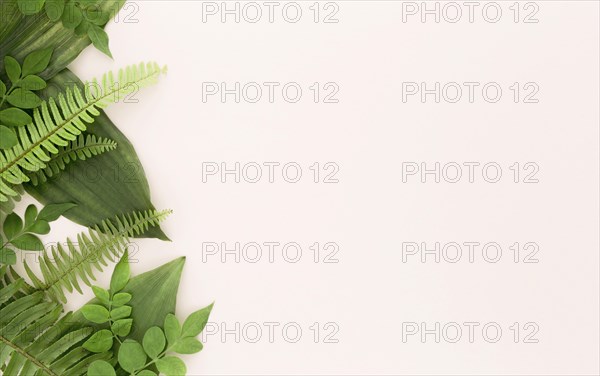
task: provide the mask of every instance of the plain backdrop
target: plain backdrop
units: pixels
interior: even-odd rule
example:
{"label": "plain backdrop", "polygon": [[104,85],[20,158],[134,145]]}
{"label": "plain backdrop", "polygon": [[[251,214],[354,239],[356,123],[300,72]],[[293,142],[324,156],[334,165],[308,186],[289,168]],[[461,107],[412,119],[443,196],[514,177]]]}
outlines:
{"label": "plain backdrop", "polygon": [[[140,240],[134,272],[138,274],[179,256],[187,257],[178,298],[179,317],[216,301],[203,353],[185,358],[191,375],[344,374],[599,374],[599,4],[594,1],[543,1],[518,3],[496,2],[502,13],[498,22],[491,22],[496,6],[479,1],[469,22],[466,5],[457,2],[463,17],[454,23],[456,7],[440,1],[440,23],[431,14],[422,22],[420,13],[409,15],[421,2],[359,1],[276,3],[271,23],[265,3],[240,3],[240,21],[210,14],[222,2],[178,1],[129,1],[119,20],[107,26],[114,62],[89,47],[71,67],[80,77],[88,79],[129,64],[153,60],[170,68],[159,84],[137,93],[137,103],[118,103],[107,110],[110,116],[134,143],[147,172],[156,206],[175,210],[163,227],[173,241]],[[81,228],[62,219],[51,235],[54,240],[73,235]],[[234,94],[202,96],[216,87],[234,90],[236,81],[245,91],[237,104]],[[410,88],[431,89],[440,84],[440,104],[433,94],[402,97]],[[481,89],[490,82],[489,98],[498,86],[503,96],[495,103],[486,102]],[[287,103],[280,90],[287,84],[289,100],[298,86],[303,94],[297,103]],[[232,173],[221,176],[222,167],[232,170],[240,163],[240,183]],[[432,172],[421,177],[422,167],[433,171],[439,162],[439,183]],[[466,82],[478,83],[470,104]],[[268,82],[274,83],[274,104],[268,99]],[[469,261],[467,242],[479,242]],[[265,13],[258,22],[251,23],[257,7]],[[298,6],[303,11],[299,22],[290,22]],[[324,103],[326,96],[334,91],[338,103]],[[254,104],[256,86],[263,89],[263,97]],[[457,85],[463,89],[461,100],[453,102]],[[267,178],[269,161],[274,167],[273,183]],[[472,183],[467,176],[470,161],[475,168]],[[221,170],[215,175],[202,174],[215,166]],[[263,178],[253,184],[258,164]],[[461,245],[462,257],[456,261],[456,244]],[[279,243],[270,254],[265,243]],[[402,175],[417,165],[417,175]],[[499,166],[502,174],[494,184],[495,170]],[[458,165],[463,176],[454,183]],[[315,104],[315,82],[320,90]]]}

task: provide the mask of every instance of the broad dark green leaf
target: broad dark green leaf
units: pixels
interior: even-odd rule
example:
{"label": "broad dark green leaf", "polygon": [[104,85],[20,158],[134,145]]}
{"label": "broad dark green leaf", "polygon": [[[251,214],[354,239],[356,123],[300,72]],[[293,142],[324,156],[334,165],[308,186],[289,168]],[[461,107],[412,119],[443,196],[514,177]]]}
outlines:
{"label": "broad dark green leaf", "polygon": [[20,79],[21,75],[21,68],[18,62],[15,58],[12,57],[8,55],[4,57],[4,65],[6,72],[7,76],[14,85]]}
{"label": "broad dark green leaf", "polygon": [[12,240],[10,243],[19,249],[23,250],[34,251],[44,251],[44,246],[41,240],[37,236],[26,233],[28,234],[23,234]]}
{"label": "broad dark green leaf", "polygon": [[65,6],[65,0],[46,0],[45,9],[47,15],[50,20],[55,22],[61,19]]}
{"label": "broad dark green leaf", "polygon": [[3,81],[0,80],[0,97],[3,97],[5,94],[7,90],[6,86]]}
{"label": "broad dark green leaf", "polygon": [[182,337],[194,337],[200,334],[206,325],[208,321],[209,316],[214,304],[209,305],[209,306],[195,312],[190,315],[185,321],[182,327]]}
{"label": "broad dark green leaf", "polygon": [[40,77],[32,74],[27,76],[22,79],[19,85],[21,87],[28,90],[34,91],[38,91],[43,89],[47,87],[47,85],[45,81]]}
{"label": "broad dark green leaf", "polygon": [[29,231],[33,233],[41,235],[45,235],[49,233],[51,229],[48,222],[44,220],[37,220],[29,229]]}
{"label": "broad dark green leaf", "polygon": [[125,251],[120,260],[115,266],[111,279],[110,286],[110,290],[113,294],[118,292],[122,290],[125,286],[129,280],[130,276],[130,271],[129,256],[128,251]]}
{"label": "broad dark green leaf", "polygon": [[41,98],[31,91],[21,88],[17,88],[11,92],[11,94],[7,97],[7,101],[13,106],[25,109],[32,109],[38,107],[41,103]]}
{"label": "broad dark green leaf", "polygon": [[155,326],[148,329],[143,338],[143,347],[147,355],[152,359],[156,359],[160,353],[164,350],[166,342],[165,337],[162,330],[157,326]]}
{"label": "broad dark green leaf", "polygon": [[71,203],[62,203],[58,204],[49,204],[44,207],[40,212],[37,218],[45,220],[49,222],[52,222],[56,220],[61,216],[71,209],[76,207],[78,205]]}
{"label": "broad dark green leaf", "polygon": [[[150,199],[150,190],[143,168],[131,143],[117,128],[103,112],[89,128],[89,133],[101,137],[111,139],[118,143],[118,149],[84,161],[78,161],[68,164],[66,170],[50,179],[46,183],[36,186],[25,184],[26,191],[43,204],[71,202],[78,204],[76,208],[69,210],[65,215],[68,219],[85,226],[93,226],[105,219],[132,212],[154,209]],[[82,84],[73,73],[66,70],[50,81],[49,85],[63,88],[70,83]],[[168,240],[166,236],[159,227],[150,227],[144,236]]]}
{"label": "broad dark green leaf", "polygon": [[53,52],[52,48],[46,48],[38,50],[31,53],[25,57],[22,67],[22,76],[26,77],[26,76],[40,73],[46,69],[49,63],[52,56]]}
{"label": "broad dark green leaf", "polygon": [[158,360],[156,363],[157,368],[159,371],[167,376],[185,376],[187,371],[185,364],[182,360],[176,357],[168,356]]}
{"label": "broad dark green leaf", "polygon": [[101,360],[97,360],[92,363],[89,367],[87,372],[87,376],[116,376],[116,372],[111,364],[105,361]]}
{"label": "broad dark green leaf", "polygon": [[91,24],[88,30],[88,35],[94,46],[100,51],[112,58],[112,54],[109,48],[109,40],[108,36],[104,30],[104,29],[97,25]]}
{"label": "broad dark green leaf", "polygon": [[81,36],[87,35],[90,27],[90,23],[85,19],[83,19],[81,23],[76,27],[74,31],[76,35]]}
{"label": "broad dark green leaf", "polygon": [[64,27],[70,29],[74,29],[80,24],[83,19],[83,15],[80,9],[76,5],[74,0],[69,0],[66,4],[63,14],[61,19]]}
{"label": "broad dark green leaf", "polygon": [[138,342],[131,340],[126,340],[119,349],[118,358],[120,366],[126,371],[132,373],[137,370],[141,369],[145,366],[147,357],[142,347]]}
{"label": "broad dark green leaf", "polygon": [[18,141],[17,137],[14,131],[2,125],[0,125],[0,149],[7,149],[11,148],[16,145],[17,145]]}
{"label": "broad dark green leaf", "polygon": [[7,109],[0,111],[0,123],[10,126],[21,126],[26,125],[32,122],[31,116],[24,111],[18,108],[7,108]]}
{"label": "broad dark green leaf", "polygon": [[15,213],[11,213],[5,218],[3,226],[3,231],[7,239],[13,239],[17,235],[23,230],[23,222],[20,216]]}
{"label": "broad dark green leaf", "polygon": [[34,223],[38,215],[38,210],[36,206],[32,204],[27,207],[25,213],[24,217],[25,221],[25,227],[29,227],[30,225]]}
{"label": "broad dark green leaf", "polygon": [[97,332],[92,335],[83,345],[84,348],[94,353],[100,353],[105,352],[111,349],[113,345],[113,336],[111,331],[105,329]]}
{"label": "broad dark green leaf", "polygon": [[25,15],[32,15],[40,12],[44,5],[45,0],[18,0],[18,3],[20,11]]}

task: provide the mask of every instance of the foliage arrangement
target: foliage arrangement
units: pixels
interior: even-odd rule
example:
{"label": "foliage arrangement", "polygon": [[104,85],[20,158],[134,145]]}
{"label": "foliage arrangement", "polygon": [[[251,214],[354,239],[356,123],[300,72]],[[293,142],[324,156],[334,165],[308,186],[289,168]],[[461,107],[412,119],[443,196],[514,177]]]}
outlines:
{"label": "foliage arrangement", "polygon": [[[204,347],[197,337],[207,324],[212,305],[195,312],[180,322],[175,314],[176,297],[184,261],[181,257],[139,276],[131,276],[127,249],[132,239],[142,237],[168,240],[160,226],[171,212],[156,209],[151,202],[149,186],[134,148],[102,110],[141,88],[156,83],[167,69],[153,62],[130,66],[84,83],[66,68],[90,43],[105,55],[112,57],[104,27],[123,5],[125,0],[0,0],[0,168],[0,375],[142,375],[186,375],[186,365],[177,354],[195,354]],[[49,247],[44,244],[54,221],[62,217],[87,227],[87,231]],[[72,292],[84,293],[89,287],[96,298],[74,312],[65,313],[64,305]],[[108,289],[93,284],[96,274],[103,271],[110,263],[116,263]],[[27,206],[21,215],[17,204],[27,193],[40,203]],[[85,173],[91,167],[100,172],[93,181]],[[35,262],[28,260],[24,252],[37,253]]]}

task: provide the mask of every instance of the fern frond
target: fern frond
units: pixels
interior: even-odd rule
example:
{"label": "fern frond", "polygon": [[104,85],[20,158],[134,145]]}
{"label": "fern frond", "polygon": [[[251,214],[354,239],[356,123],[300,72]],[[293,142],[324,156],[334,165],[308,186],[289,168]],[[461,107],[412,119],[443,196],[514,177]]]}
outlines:
{"label": "fern frond", "polygon": [[33,287],[47,293],[55,300],[66,302],[64,290],[71,292],[75,289],[82,294],[79,278],[86,286],[91,286],[91,280],[95,280],[93,267],[101,271],[107,264],[107,260],[115,262],[130,245],[130,237],[144,233],[150,226],[158,226],[172,211],[162,211],[150,210],[143,212],[137,212],[117,217],[113,221],[106,220],[86,233],[82,233],[77,236],[77,243],[67,239],[66,245],[59,244],[44,252],[38,258],[43,278],[38,278],[25,261],[24,265],[27,274],[32,281]]}
{"label": "fern frond", "polygon": [[[51,376],[68,375],[82,375],[79,364],[84,364],[85,360],[98,356],[89,352],[81,347],[82,341],[92,334],[92,328],[82,328],[70,331],[63,330],[72,319],[70,313],[62,316],[63,308],[59,303],[47,299],[42,291],[23,295],[20,289],[14,289],[9,286],[0,288],[0,295],[5,298],[0,306],[0,367],[4,375],[47,375]],[[21,278],[12,283],[18,285],[26,284]],[[100,354],[105,358],[110,358],[111,354]],[[78,353],[78,357],[69,356],[73,352]],[[6,269],[2,269],[0,274],[5,273]]]}
{"label": "fern frond", "polygon": [[19,195],[10,185],[19,185],[30,180],[26,172],[35,172],[46,167],[47,163],[51,161],[50,154],[55,154],[59,152],[58,147],[65,147],[87,129],[87,124],[91,124],[96,116],[100,115],[100,110],[134,92],[139,88],[156,82],[160,74],[165,72],[164,68],[159,67],[155,62],[121,69],[118,73],[118,81],[115,81],[115,75],[111,72],[104,75],[100,81],[95,79],[84,85],[83,91],[75,84],[56,97],[43,102],[33,113],[33,122],[18,129],[19,144],[10,149],[0,151],[0,202],[6,202],[8,198]]}
{"label": "fern frond", "polygon": [[65,169],[68,164],[77,160],[84,160],[112,150],[116,149],[117,145],[115,141],[109,139],[98,137],[89,134],[85,137],[82,133],[76,140],[70,141],[68,145],[60,148],[56,154],[52,155],[50,161],[46,162],[46,167],[36,172],[31,172],[27,174],[34,186],[38,185],[45,182]]}

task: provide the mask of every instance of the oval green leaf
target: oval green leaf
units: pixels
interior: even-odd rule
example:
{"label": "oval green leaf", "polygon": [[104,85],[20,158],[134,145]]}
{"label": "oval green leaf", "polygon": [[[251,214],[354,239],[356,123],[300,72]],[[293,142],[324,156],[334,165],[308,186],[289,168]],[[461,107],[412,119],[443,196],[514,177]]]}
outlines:
{"label": "oval green leaf", "polygon": [[126,371],[132,373],[137,370],[141,369],[145,366],[147,357],[142,346],[138,342],[131,340],[126,340],[121,346],[119,350],[118,356],[118,360],[121,367]]}
{"label": "oval green leaf", "polygon": [[4,149],[5,150],[13,147],[17,145],[18,141],[16,134],[10,129],[2,125],[0,125],[0,149]]}
{"label": "oval green leaf", "polygon": [[92,335],[83,345],[84,348],[91,352],[96,353],[100,353],[105,352],[111,349],[113,344],[113,335],[111,331],[104,329],[97,332]]}
{"label": "oval green leaf", "polygon": [[10,126],[21,126],[29,124],[32,122],[31,116],[24,111],[18,108],[10,108],[0,111],[0,123]]}
{"label": "oval green leaf", "polygon": [[24,109],[32,109],[37,107],[41,104],[42,100],[36,94],[29,90],[21,88],[16,88],[18,89],[13,90],[11,94],[7,97],[7,101],[12,105]]}
{"label": "oval green leaf", "polygon": [[109,319],[109,311],[105,307],[98,305],[93,304],[89,304],[82,307],[81,310],[82,313],[86,319],[94,323],[101,324],[107,322]]}
{"label": "oval green leaf", "polygon": [[114,369],[111,364],[105,361],[101,360],[97,360],[90,364],[87,372],[87,376],[116,376],[116,373]]}
{"label": "oval green leaf", "polygon": [[167,376],[185,376],[187,370],[184,362],[180,358],[169,356],[164,358],[160,359],[156,362],[157,369],[162,373],[163,373]]}
{"label": "oval green leaf", "polygon": [[166,342],[165,337],[162,330],[159,327],[155,326],[148,329],[144,335],[142,344],[145,351],[148,356],[152,359],[156,359],[160,353],[164,350]]}

